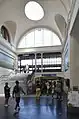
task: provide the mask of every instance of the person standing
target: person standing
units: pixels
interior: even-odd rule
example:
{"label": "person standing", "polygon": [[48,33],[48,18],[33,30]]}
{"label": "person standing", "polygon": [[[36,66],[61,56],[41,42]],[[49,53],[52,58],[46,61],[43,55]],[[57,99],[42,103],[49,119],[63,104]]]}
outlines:
{"label": "person standing", "polygon": [[36,83],[36,99],[39,99],[41,94],[41,89],[40,82],[38,80]]}
{"label": "person standing", "polygon": [[20,110],[20,105],[19,107],[20,100],[20,96],[21,92],[24,93],[25,96],[25,93],[22,88],[23,87],[19,86],[19,81],[14,82],[17,84],[14,86],[12,94],[13,98],[15,98],[16,104],[14,112],[16,113],[17,112]]}
{"label": "person standing", "polygon": [[57,99],[61,99],[61,84],[58,80],[57,83],[56,88],[57,98]]}
{"label": "person standing", "polygon": [[46,83],[47,89],[47,97],[49,95],[49,91],[50,85],[49,87],[49,82]]}
{"label": "person standing", "polygon": [[5,100],[5,105],[3,106],[8,107],[8,103],[10,96],[10,87],[8,86],[8,82],[6,82],[4,88]]}
{"label": "person standing", "polygon": [[54,82],[52,82],[52,100],[54,97]]}

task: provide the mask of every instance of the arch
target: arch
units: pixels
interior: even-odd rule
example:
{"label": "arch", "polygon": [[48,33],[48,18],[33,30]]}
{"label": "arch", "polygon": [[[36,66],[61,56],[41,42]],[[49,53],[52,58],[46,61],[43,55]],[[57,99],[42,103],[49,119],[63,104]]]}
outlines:
{"label": "arch", "polygon": [[14,37],[15,39],[17,25],[16,24],[14,21],[5,21],[4,23],[7,28],[8,28],[11,38],[11,42],[14,42]]}
{"label": "arch", "polygon": [[48,26],[40,25],[41,26],[36,26],[28,29],[23,33],[19,39],[16,44],[16,47],[18,47],[18,45],[23,36],[27,33],[27,34],[33,30],[39,28],[44,28],[49,30],[55,33],[59,38],[61,42],[62,45],[62,38],[60,36],[55,30]]}
{"label": "arch", "polygon": [[55,17],[55,21],[57,25],[57,26],[59,29],[61,33],[62,37],[64,37],[67,24],[63,16],[59,14],[56,14]]}
{"label": "arch", "polygon": [[61,45],[61,42],[58,36],[56,35],[58,34],[56,34],[50,30],[45,28],[36,28],[34,29],[33,29],[26,33],[24,35],[21,39],[19,43],[18,42],[18,47],[21,48],[26,48],[35,47],[39,47],[50,46]]}
{"label": "arch", "polygon": [[1,31],[2,37],[10,43],[10,37],[9,32],[5,26],[3,24],[1,27]]}

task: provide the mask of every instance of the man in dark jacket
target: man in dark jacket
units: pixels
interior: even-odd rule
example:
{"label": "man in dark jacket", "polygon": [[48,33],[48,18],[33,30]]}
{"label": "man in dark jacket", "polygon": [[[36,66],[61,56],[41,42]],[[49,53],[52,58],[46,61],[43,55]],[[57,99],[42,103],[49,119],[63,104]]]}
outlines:
{"label": "man in dark jacket", "polygon": [[5,107],[8,107],[8,103],[10,95],[10,87],[8,86],[8,82],[6,82],[4,88],[5,100]]}
{"label": "man in dark jacket", "polygon": [[19,86],[19,81],[14,82],[16,83],[16,84],[13,89],[13,94],[12,92],[13,99],[15,97],[16,104],[15,108],[15,112],[18,112],[20,109],[19,102],[20,104],[20,96],[21,92],[23,92],[25,96],[25,93],[22,88],[23,87]]}

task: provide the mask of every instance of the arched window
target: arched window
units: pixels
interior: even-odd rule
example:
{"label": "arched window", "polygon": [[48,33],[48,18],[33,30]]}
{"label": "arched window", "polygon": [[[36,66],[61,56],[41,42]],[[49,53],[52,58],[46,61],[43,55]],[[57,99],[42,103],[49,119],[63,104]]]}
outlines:
{"label": "arched window", "polygon": [[47,29],[43,28],[38,28],[33,30],[27,34],[23,36],[19,43],[18,48],[26,48],[37,47],[52,46],[56,46],[61,45],[61,42],[58,36],[53,32]]}
{"label": "arched window", "polygon": [[10,36],[8,31],[4,25],[3,27],[2,25],[1,30],[2,37],[10,43]]}

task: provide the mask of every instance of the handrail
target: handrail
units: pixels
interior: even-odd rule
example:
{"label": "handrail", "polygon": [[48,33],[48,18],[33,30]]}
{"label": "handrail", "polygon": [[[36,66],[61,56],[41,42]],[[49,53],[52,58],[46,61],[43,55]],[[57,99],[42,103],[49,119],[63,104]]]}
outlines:
{"label": "handrail", "polygon": [[[3,81],[3,77],[4,78],[8,77],[6,78],[11,77],[11,74],[13,74],[12,70],[9,74],[5,75],[1,75],[0,78],[2,78],[0,81],[0,82]],[[6,81],[6,80],[5,79],[5,81]]]}
{"label": "handrail", "polygon": [[14,72],[10,72],[9,74],[5,75],[1,75],[0,78],[8,76]]}

